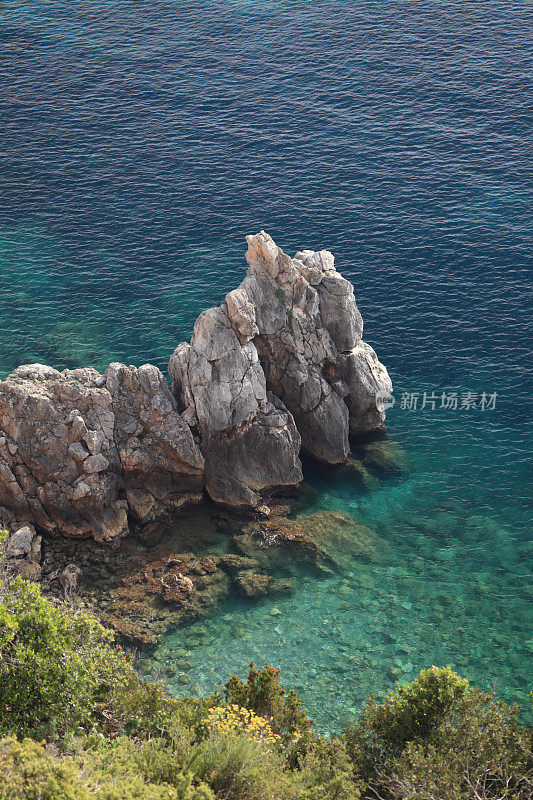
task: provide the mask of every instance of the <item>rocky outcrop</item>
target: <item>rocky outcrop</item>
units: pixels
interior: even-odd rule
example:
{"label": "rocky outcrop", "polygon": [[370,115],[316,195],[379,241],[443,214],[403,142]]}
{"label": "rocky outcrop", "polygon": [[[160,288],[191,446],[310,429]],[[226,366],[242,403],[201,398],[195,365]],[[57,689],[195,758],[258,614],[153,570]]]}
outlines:
{"label": "rocky outcrop", "polygon": [[58,529],[70,536],[91,535],[98,541],[111,541],[128,533],[131,518],[141,524],[188,501],[201,499],[203,484],[203,458],[188,427],[174,410],[172,397],[161,372],[149,364],[138,369],[112,363],[104,375],[90,368],[62,372],[37,364],[19,367],[0,386],[0,505],[12,511],[18,520],[30,520],[46,530]]}
{"label": "rocky outcrop", "polygon": [[327,251],[300,251],[291,260],[265,232],[247,237],[249,270],[240,287],[229,293],[220,307],[208,310],[198,318],[190,345],[180,345],[171,357],[169,368],[178,405],[188,423],[200,431],[206,466],[207,487],[214,499],[237,504],[254,504],[263,485],[297,483],[301,478],[298,460],[299,434],[304,452],[331,465],[344,462],[349,452],[348,433],[366,432],[383,426],[384,414],[378,398],[393,391],[390,378],[370,346],[361,340],[363,323],[356,305],[352,285],[335,270],[333,255]]}
{"label": "rocky outcrop", "polygon": [[165,379],[159,369],[152,365],[146,364],[138,368],[112,363],[105,373],[106,389],[111,394],[114,417],[114,439],[118,452],[129,513],[136,522],[145,524],[158,518],[162,512],[202,500],[204,481],[204,460],[188,426],[176,411],[175,404]]}
{"label": "rocky outcrop", "polygon": [[12,510],[19,520],[31,520],[44,529],[58,528],[68,535],[92,534],[97,540],[108,540],[124,534],[128,529],[127,511],[118,452],[114,440],[114,417],[111,397],[105,386],[105,379],[93,369],[66,370],[61,373],[49,367],[37,364],[19,367],[0,386],[0,504]]}
{"label": "rocky outcrop", "polygon": [[235,507],[258,507],[270,494],[298,486],[302,480],[300,449],[326,464],[344,463],[349,451],[348,435],[381,428],[385,416],[379,400],[393,389],[388,374],[371,347],[362,340],[363,321],[355,303],[352,285],[336,271],[331,252],[303,250],[290,259],[264,231],[248,238],[248,273],[239,287],[228,294],[222,304],[199,315],[190,344],[180,344],[170,359],[169,372],[173,382],[173,399],[163,374],[149,363],[138,368],[112,363],[103,375],[90,368],[59,371],[40,364],[20,366],[0,386],[0,503],[19,519],[72,536],[91,536],[98,541],[117,541],[134,526],[146,528],[166,513],[201,499],[204,486],[213,500]]}

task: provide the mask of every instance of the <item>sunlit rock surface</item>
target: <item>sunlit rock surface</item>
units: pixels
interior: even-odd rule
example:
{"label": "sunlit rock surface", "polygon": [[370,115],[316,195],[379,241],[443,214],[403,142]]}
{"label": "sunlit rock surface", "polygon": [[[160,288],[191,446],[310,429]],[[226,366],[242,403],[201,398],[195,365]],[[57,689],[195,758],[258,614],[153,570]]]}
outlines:
{"label": "sunlit rock surface", "polygon": [[113,363],[103,376],[89,368],[59,372],[43,364],[20,366],[0,386],[0,505],[16,515],[17,519],[31,521],[46,530],[59,530],[70,536],[90,535],[98,541],[110,541],[128,534],[131,519],[143,523],[187,502],[200,500],[203,488],[203,458],[189,428],[176,413],[173,400],[164,377],[156,367],[148,365],[138,368]]}
{"label": "sunlit rock surface", "polygon": [[248,273],[239,287],[228,294],[220,307],[207,310],[198,318],[190,345],[181,344],[170,359],[169,369],[182,417],[200,432],[206,462],[206,486],[213,499],[233,505],[256,505],[262,487],[297,484],[302,479],[298,457],[300,445],[312,457],[331,464],[343,463],[349,454],[348,433],[364,432],[382,427],[385,414],[378,400],[392,391],[390,377],[370,346],[361,340],[363,322],[356,305],[352,285],[335,270],[333,255],[327,251],[301,251],[292,259],[278,247],[266,232],[247,237]]}
{"label": "sunlit rock surface", "polygon": [[135,367],[112,363],[103,375],[91,368],[59,371],[41,364],[22,365],[0,384],[0,523],[3,507],[18,520],[72,536],[90,536],[103,543],[120,539],[134,527],[152,535],[150,525],[181,506],[202,500],[204,488],[214,501],[236,508],[257,508],[275,494],[297,488],[303,480],[299,450],[329,465],[345,463],[349,452],[348,433],[365,432],[383,427],[382,399],[393,389],[388,374],[371,347],[361,340],[363,323],[355,302],[352,285],[336,271],[331,252],[303,250],[290,259],[265,232],[247,238],[248,273],[241,284],[217,307],[204,311],[196,321],[190,344],[179,344],[169,362],[174,398],[162,373],[151,364]]}

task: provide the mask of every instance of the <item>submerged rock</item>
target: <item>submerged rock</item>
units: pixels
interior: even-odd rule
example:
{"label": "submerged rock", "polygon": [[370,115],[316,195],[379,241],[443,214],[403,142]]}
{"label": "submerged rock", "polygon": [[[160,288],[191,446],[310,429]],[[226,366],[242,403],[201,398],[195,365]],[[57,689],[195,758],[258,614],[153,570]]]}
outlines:
{"label": "submerged rock", "polygon": [[[349,568],[353,563],[354,558],[363,562],[376,563],[382,561],[387,551],[387,544],[373,530],[359,523],[349,514],[333,510],[322,510],[311,513],[299,514],[290,519],[283,514],[275,514],[260,523],[250,523],[244,526],[242,535],[234,538],[234,543],[250,555],[266,550],[288,549],[298,555],[298,561],[306,561],[324,572],[330,572],[340,568]],[[275,560],[271,551],[269,557],[270,561]]]}
{"label": "submerged rock", "polygon": [[252,571],[259,565],[256,559],[246,557],[234,554],[228,554],[220,557],[219,562],[224,569],[231,574],[236,574],[240,572]]}
{"label": "submerged rock", "polygon": [[349,477],[352,482],[356,485],[358,489],[364,492],[370,492],[379,488],[379,481],[375,475],[360,461],[350,457],[342,469],[341,478]]}
{"label": "submerged rock", "polygon": [[362,463],[369,471],[382,478],[400,477],[404,477],[410,474],[412,470],[412,466],[411,459],[407,451],[399,444],[388,438],[383,438],[365,443],[355,448],[362,459]]}
{"label": "submerged rock", "polygon": [[173,553],[168,546],[154,548],[146,553],[133,556],[115,568],[118,583],[107,595],[99,600],[99,611],[101,619],[129,641],[141,645],[156,644],[171,626],[194,619],[210,610],[227,595],[230,583],[229,576],[217,565],[217,559],[208,556],[198,557],[191,553]]}
{"label": "submerged rock", "polygon": [[234,580],[237,587],[240,593],[249,599],[267,596],[279,596],[291,594],[293,589],[291,581],[280,578],[275,578],[270,575],[259,574],[247,572],[237,574]]}

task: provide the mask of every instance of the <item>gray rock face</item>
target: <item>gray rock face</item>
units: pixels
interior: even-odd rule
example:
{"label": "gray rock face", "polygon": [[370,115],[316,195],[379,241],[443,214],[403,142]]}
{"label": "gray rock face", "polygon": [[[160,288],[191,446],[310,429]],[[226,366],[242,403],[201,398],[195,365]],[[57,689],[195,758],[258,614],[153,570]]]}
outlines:
{"label": "gray rock face", "polygon": [[[327,251],[300,251],[291,260],[265,232],[247,237],[249,269],[241,285],[227,295],[221,306],[205,312],[198,318],[190,345],[180,345],[170,360],[169,370],[174,382],[174,391],[184,418],[200,431],[206,464],[206,485],[213,498],[233,502],[239,489],[239,504],[255,503],[261,486],[278,479],[273,467],[282,468],[289,484],[301,480],[298,461],[298,431],[303,449],[314,458],[333,464],[344,462],[349,452],[348,432],[363,432],[383,426],[384,414],[376,402],[376,397],[393,391],[389,376],[371,348],[361,340],[363,323],[356,305],[352,285],[335,270],[333,255]],[[279,426],[266,430],[264,414],[279,418]],[[273,432],[283,431],[283,444]]]}
{"label": "gray rock face", "polygon": [[71,536],[90,535],[99,541],[109,541],[126,534],[129,529],[128,514],[140,523],[153,519],[167,509],[201,497],[203,485],[203,459],[189,429],[176,413],[169,389],[160,371],[150,365],[136,369],[113,363],[103,376],[90,368],[59,372],[44,365],[35,364],[18,367],[0,386],[0,504],[14,513],[19,520],[30,520],[47,530],[58,529]]}
{"label": "gray rock face", "polygon": [[299,458],[300,438],[291,415],[277,398],[267,395],[265,378],[255,345],[249,341],[241,342],[225,308],[212,308],[202,313],[196,322],[190,346],[181,344],[170,359],[169,372],[174,382],[174,389],[183,418],[200,433],[205,464],[206,488],[213,500],[234,506],[257,506],[263,492],[299,484],[303,478]]}
{"label": "gray rock face", "polygon": [[[0,386],[0,504],[12,510],[20,520],[31,520],[44,529],[58,528],[69,535],[91,535],[102,541],[126,534],[128,529],[127,507],[124,495],[119,456],[114,440],[114,417],[111,394],[104,387],[97,385],[100,373],[90,368],[59,372],[43,365],[35,364],[18,367]],[[95,464],[95,455],[101,456]]]}
{"label": "gray rock face", "polygon": [[206,465],[206,488],[214,501],[235,506],[257,506],[266,491],[271,492],[281,487],[296,486],[303,480],[299,458],[300,438],[292,417],[276,398],[270,397],[277,405],[267,400],[255,414],[238,428],[219,433],[208,433],[202,444]]}
{"label": "gray rock face", "polygon": [[30,524],[22,524],[13,519],[12,515],[6,508],[0,508],[0,527],[8,530],[8,538],[0,543],[0,555],[4,557],[1,565],[4,580],[18,575],[29,580],[38,581],[41,576],[41,547],[42,537],[36,534],[35,528]]}
{"label": "gray rock face", "polygon": [[33,526],[25,525],[14,532],[8,539],[6,549],[6,554],[7,558],[16,558],[25,556],[31,554],[32,550],[32,545],[36,535]]}
{"label": "gray rock face", "polygon": [[[247,238],[248,273],[238,288],[228,294],[221,306],[204,311],[197,319],[190,344],[179,344],[168,364],[178,408],[162,373],[149,363],[138,368],[112,363],[103,375],[90,368],[59,371],[37,363],[18,367],[0,386],[0,504],[19,520],[74,536],[91,536],[100,541],[111,541],[125,535],[133,524],[147,527],[170,510],[201,499],[204,486],[214,501],[237,507],[258,507],[263,497],[281,488],[297,486],[302,480],[300,448],[319,460],[333,464],[344,462],[349,452],[348,435],[381,427],[385,416],[379,401],[393,389],[388,374],[371,347],[362,340],[363,321],[354,300],[353,286],[337,272],[330,252],[303,250],[290,259],[265,232]],[[27,544],[22,532],[12,546],[23,550]]]}
{"label": "gray rock face", "polygon": [[380,403],[376,403],[376,399],[381,393],[382,398],[392,392],[392,383],[385,367],[379,361],[376,354],[370,345],[361,340],[350,352],[339,354],[338,365],[338,370],[343,382],[348,388],[345,401],[349,411],[349,417],[350,431],[355,434],[367,432],[377,429],[383,425],[385,414]]}
{"label": "gray rock face", "polygon": [[106,389],[111,394],[114,417],[114,439],[118,452],[129,513],[135,521],[144,524],[155,520],[164,511],[198,501],[202,498],[204,482],[204,460],[188,426],[176,411],[175,404],[166,381],[159,369],[149,363],[137,368],[114,363],[105,371]]}
{"label": "gray rock face", "polygon": [[[260,304],[262,313],[255,317],[259,333],[255,340],[269,387],[285,404],[293,414],[302,438],[302,448],[317,459],[334,464],[344,461],[349,451],[348,434],[376,429],[382,426],[385,416],[376,403],[376,394],[386,395],[392,391],[392,384],[384,366],[379,363],[372,348],[362,341],[363,321],[356,304],[352,285],[335,270],[333,255],[327,251],[299,251],[292,260],[281,251],[267,234],[263,232],[247,238],[249,271],[241,287],[248,286],[252,297],[269,284],[268,301],[262,300]],[[266,273],[275,283],[267,284]]]}

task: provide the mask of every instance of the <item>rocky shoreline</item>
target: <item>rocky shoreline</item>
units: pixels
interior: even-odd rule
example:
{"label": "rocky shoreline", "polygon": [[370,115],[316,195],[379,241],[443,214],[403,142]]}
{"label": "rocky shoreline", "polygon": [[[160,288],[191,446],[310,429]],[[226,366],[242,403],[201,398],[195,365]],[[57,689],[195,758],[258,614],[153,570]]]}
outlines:
{"label": "rocky shoreline", "polygon": [[[21,525],[13,517],[3,523],[12,531],[4,545],[7,572],[39,582],[46,596],[58,598],[91,611],[116,631],[122,641],[139,649],[152,648],[174,627],[211,615],[228,596],[239,596],[249,602],[291,594],[303,575],[311,575],[316,579],[346,572],[354,558],[363,562],[380,564],[387,555],[387,543],[372,530],[361,524],[350,514],[316,506],[316,491],[305,484],[295,497],[275,500],[269,508],[246,512],[228,509],[209,501],[181,510],[161,521],[148,525],[111,546],[88,537],[66,537],[57,532],[37,531],[31,523]],[[340,481],[348,480],[364,491],[371,491],[384,475],[404,477],[409,467],[407,454],[387,437],[368,441],[361,445],[358,461],[350,460],[337,470]]]}
{"label": "rocky shoreline", "polygon": [[172,394],[162,373],[150,363],[137,368],[113,362],[102,375],[92,368],[59,371],[41,364],[21,365],[0,384],[0,509],[0,515],[68,536],[90,536],[100,542],[115,542],[188,504],[201,502],[204,492],[216,502],[235,508],[254,509],[280,491],[297,488],[302,482],[300,451],[330,465],[345,462],[349,452],[348,435],[381,429],[385,415],[379,400],[393,389],[387,371],[361,337],[363,325],[351,284],[335,270],[332,253],[303,250],[290,259],[265,232],[247,238],[248,275],[220,306],[203,312],[197,320],[190,344],[179,344],[169,361]]}
{"label": "rocky shoreline", "polygon": [[[291,592],[290,574],[276,574],[277,552],[290,550],[296,562],[322,572],[337,568],[342,549],[359,549],[372,559],[382,546],[377,536],[348,516],[325,510],[296,519],[284,498],[302,487],[301,453],[328,467],[343,465],[368,489],[382,469],[403,470],[402,459],[389,441],[368,445],[367,462],[349,461],[349,435],[383,431],[384,413],[380,400],[393,390],[387,371],[361,337],[363,325],[351,284],[337,272],[330,252],[301,251],[290,259],[264,231],[248,238],[246,279],[219,306],[203,312],[197,320],[190,344],[180,343],[169,360],[172,391],[160,370],[149,364],[137,367],[113,363],[102,374],[91,368],[59,371],[41,364],[22,365],[0,384],[0,526],[11,532],[5,548],[11,571],[40,582],[49,594],[78,595],[128,641],[142,646],[156,643],[170,626],[206,614],[231,591],[249,599]],[[333,541],[345,533],[341,548]]]}

